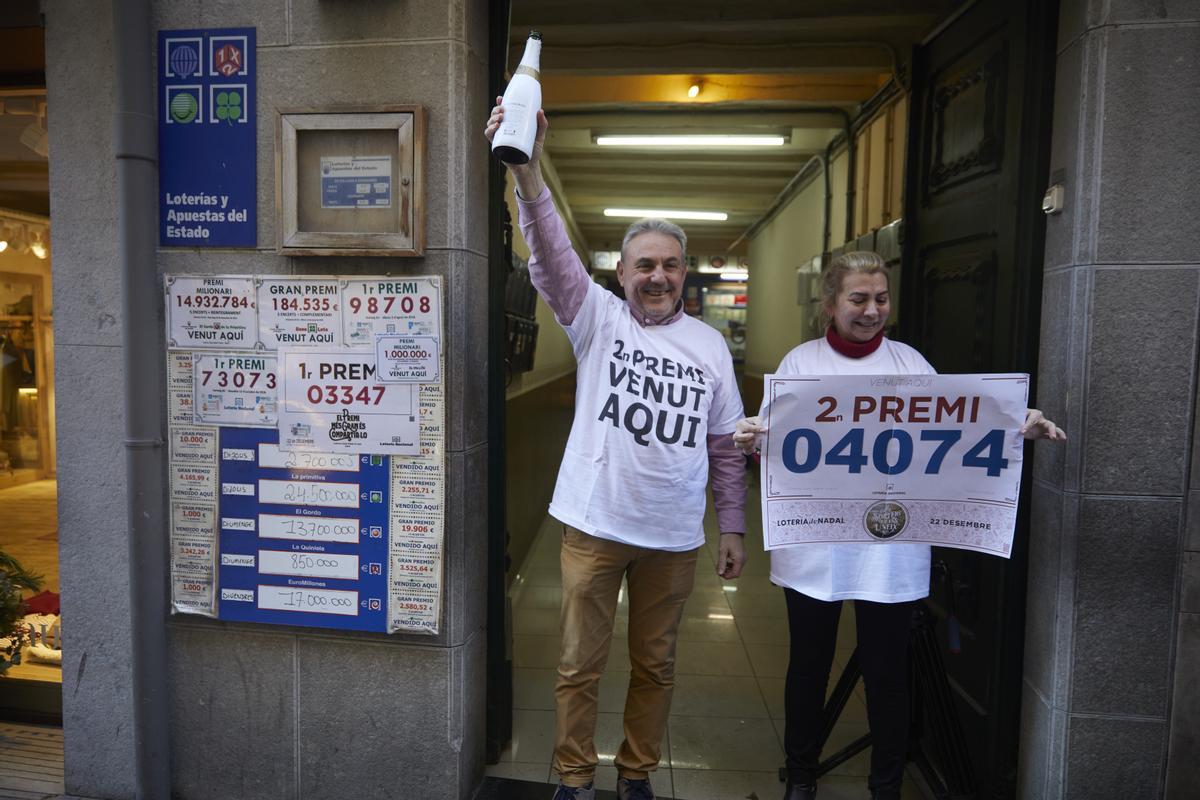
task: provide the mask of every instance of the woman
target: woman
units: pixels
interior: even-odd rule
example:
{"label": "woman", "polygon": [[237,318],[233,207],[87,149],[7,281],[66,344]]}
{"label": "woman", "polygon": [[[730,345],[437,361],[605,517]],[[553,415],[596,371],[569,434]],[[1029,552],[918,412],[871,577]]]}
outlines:
{"label": "woman", "polygon": [[[873,799],[899,799],[907,748],[909,702],[906,673],[910,621],[916,602],[928,594],[931,553],[929,545],[915,543],[807,544],[771,552],[771,581],[785,589],[792,650],[785,685],[785,746],[788,774],[785,800],[815,799],[823,707],[835,645],[842,599],[855,600],[858,658],[864,678],[872,746],[869,785]],[[916,349],[883,337],[891,304],[886,263],[874,252],[848,252],[834,259],[822,278],[822,315],[827,324],[825,338],[809,341],[788,352],[776,371],[780,375],[931,374],[935,371]],[[1032,408],[1020,431],[1028,439],[1066,440],[1064,432]],[[746,452],[754,451],[764,430],[756,416],[739,421],[733,440]]]}

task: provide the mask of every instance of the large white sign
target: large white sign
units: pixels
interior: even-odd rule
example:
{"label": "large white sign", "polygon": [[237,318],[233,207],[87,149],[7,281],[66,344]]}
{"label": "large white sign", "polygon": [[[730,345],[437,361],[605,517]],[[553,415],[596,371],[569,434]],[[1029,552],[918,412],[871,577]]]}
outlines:
{"label": "large white sign", "polygon": [[1009,556],[1018,502],[1024,441],[1019,432],[1027,407],[1028,375],[806,376],[766,376],[764,465],[761,487],[766,549],[821,542],[919,542]]}
{"label": "large white sign", "polygon": [[253,348],[257,340],[257,322],[254,279],[247,277],[209,277],[167,276],[165,280],[168,347],[198,349],[203,348],[234,349]]}
{"label": "large white sign", "polygon": [[377,380],[374,351],[326,350],[279,350],[283,392],[279,417],[280,449],[284,451],[329,452],[352,452],[361,454],[416,455],[420,453],[419,428],[416,385],[380,385]]}
{"label": "large white sign", "polygon": [[377,335],[397,334],[441,337],[440,277],[395,277],[344,281],[342,290],[343,306],[344,343],[349,346],[375,346]]}

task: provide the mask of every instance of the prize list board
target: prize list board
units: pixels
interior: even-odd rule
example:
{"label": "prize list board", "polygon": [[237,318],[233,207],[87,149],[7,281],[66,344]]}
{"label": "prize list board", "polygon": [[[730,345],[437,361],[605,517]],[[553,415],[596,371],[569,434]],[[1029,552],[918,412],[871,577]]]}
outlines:
{"label": "prize list board", "polygon": [[172,610],[239,621],[357,630],[437,634],[440,618],[445,490],[443,355],[441,344],[441,285],[438,277],[167,275],[165,280],[171,517]]}
{"label": "prize list board", "polygon": [[390,468],[387,456],[346,453],[281,452],[276,430],[223,427],[220,432],[220,520],[219,617],[223,619],[325,627],[331,615],[342,618],[337,627],[355,630],[385,630],[388,588],[385,570],[389,555],[384,533],[388,528]]}

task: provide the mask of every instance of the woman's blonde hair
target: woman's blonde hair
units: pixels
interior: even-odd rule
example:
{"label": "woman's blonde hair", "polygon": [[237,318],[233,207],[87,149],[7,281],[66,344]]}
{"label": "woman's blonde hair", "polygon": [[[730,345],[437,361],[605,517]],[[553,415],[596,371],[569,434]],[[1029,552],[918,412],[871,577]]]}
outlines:
{"label": "woman's blonde hair", "polygon": [[851,251],[843,253],[832,260],[823,273],[821,287],[821,304],[819,320],[819,328],[823,333],[833,321],[829,310],[836,306],[837,296],[841,290],[846,276],[852,273],[869,275],[879,273],[883,274],[890,284],[890,271],[885,260],[873,251]]}

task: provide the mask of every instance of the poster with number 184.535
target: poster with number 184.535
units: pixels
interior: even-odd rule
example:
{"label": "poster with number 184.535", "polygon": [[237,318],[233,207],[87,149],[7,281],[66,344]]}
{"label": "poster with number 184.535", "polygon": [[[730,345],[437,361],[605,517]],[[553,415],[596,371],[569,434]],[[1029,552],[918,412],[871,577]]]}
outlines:
{"label": "poster with number 184.535", "polygon": [[1028,375],[993,375],[811,376],[767,376],[762,498],[765,543],[768,550],[811,543],[856,542],[917,542],[1010,556],[1018,502],[1024,441],[1019,432],[1027,405]]}

